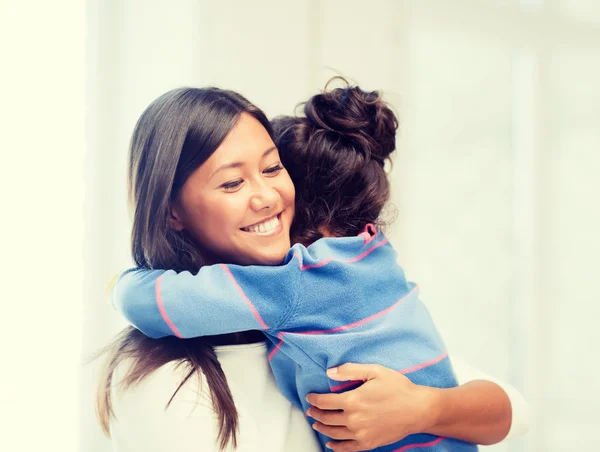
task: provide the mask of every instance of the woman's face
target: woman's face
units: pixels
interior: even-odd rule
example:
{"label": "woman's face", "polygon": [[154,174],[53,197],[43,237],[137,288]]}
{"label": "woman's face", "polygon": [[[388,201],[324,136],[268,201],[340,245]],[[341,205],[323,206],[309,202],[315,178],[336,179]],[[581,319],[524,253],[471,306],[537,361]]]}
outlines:
{"label": "woman's face", "polygon": [[207,251],[219,262],[241,264],[275,265],[280,263],[291,246],[289,235],[294,213],[294,187],[288,173],[282,166],[278,152],[271,138],[260,122],[250,115],[243,113],[234,127],[214,153],[187,179],[172,207],[171,227],[176,230],[186,230]]}

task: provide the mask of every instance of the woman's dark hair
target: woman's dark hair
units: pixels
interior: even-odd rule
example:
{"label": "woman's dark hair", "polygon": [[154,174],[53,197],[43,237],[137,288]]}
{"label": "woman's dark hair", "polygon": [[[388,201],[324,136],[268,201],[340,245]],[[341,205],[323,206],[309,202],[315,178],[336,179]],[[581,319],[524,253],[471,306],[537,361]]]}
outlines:
{"label": "woman's dark hair", "polygon": [[[172,203],[189,176],[213,154],[234,126],[243,112],[252,116],[272,135],[271,126],[263,112],[237,93],[216,88],[183,88],[170,91],[156,99],[142,114],[135,127],[130,147],[128,182],[129,198],[133,216],[131,243],[133,259],[138,267],[186,270],[196,273],[204,262],[201,248],[188,234],[174,231],[168,226]],[[97,409],[102,429],[109,435],[109,422],[112,415],[111,388],[115,368],[126,359],[132,361],[120,383],[125,389],[136,384],[166,363],[173,362],[186,367],[187,375],[166,405],[168,406],[184,383],[197,373],[199,382],[205,376],[215,410],[219,418],[219,434],[220,446],[223,450],[231,440],[235,448],[238,416],[227,382],[209,338],[180,339],[173,337],[150,339],[134,328],[128,327],[106,349],[108,355],[107,364],[100,381],[97,397]]]}
{"label": "woman's dark hair", "polygon": [[383,165],[395,149],[395,139],[398,121],[394,113],[382,99],[378,91],[366,92],[356,86],[350,86],[342,79],[346,88],[336,88],[311,97],[303,106],[303,116],[284,116],[273,119],[274,138],[283,162],[296,188],[296,215],[292,230],[292,236],[295,242],[309,244],[322,237],[324,231],[333,236],[351,236],[360,233],[367,223],[378,224],[381,212],[389,197],[389,181]]}

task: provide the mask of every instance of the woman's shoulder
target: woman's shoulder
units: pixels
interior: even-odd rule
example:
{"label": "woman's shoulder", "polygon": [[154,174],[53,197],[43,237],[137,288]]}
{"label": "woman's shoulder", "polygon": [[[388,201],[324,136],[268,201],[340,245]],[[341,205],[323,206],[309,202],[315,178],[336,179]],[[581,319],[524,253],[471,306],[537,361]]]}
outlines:
{"label": "woman's shoulder", "polygon": [[[115,370],[111,389],[114,396],[123,397],[145,396],[149,390],[155,396],[151,399],[159,399],[161,394],[168,395],[166,402],[170,400],[174,390],[180,388],[179,392],[183,395],[193,387],[198,387],[202,386],[202,382],[205,378],[203,373],[193,372],[190,376],[190,368],[188,364],[182,361],[172,361],[162,365],[151,372],[143,378],[132,384],[127,384],[125,380],[129,371],[132,369],[134,364],[132,360],[123,360]],[[189,376],[183,385],[180,384]]]}
{"label": "woman's shoulder", "polygon": [[[178,406],[187,406],[190,402],[194,402],[194,408],[207,408],[212,410],[212,404],[210,390],[205,375],[200,371],[195,371],[186,360],[174,360],[161,365],[144,377],[131,384],[126,383],[127,374],[133,367],[134,361],[130,359],[122,361],[114,372],[111,389],[115,411],[122,403],[136,403],[149,409],[156,408],[164,410],[168,405],[174,407],[176,412]],[[227,377],[234,385],[238,379],[236,375],[240,368],[246,369],[246,375],[256,378],[265,377],[265,369],[268,365],[266,358],[266,346],[264,342],[249,344],[216,346],[215,350],[221,366]],[[258,368],[264,371],[257,375]]]}
{"label": "woman's shoulder", "polygon": [[[132,452],[153,450],[158,452],[175,450],[182,452],[204,450],[218,450],[217,444],[219,421],[211,400],[209,388],[203,373],[194,373],[181,385],[189,373],[189,366],[176,362],[170,362],[160,367],[136,384],[128,388],[122,386],[122,380],[132,363],[125,361],[117,369],[113,384],[113,397],[114,417],[111,422],[111,434],[114,450]],[[239,417],[238,452],[266,450],[265,445],[271,450],[319,450],[312,430],[306,421],[302,412],[294,407],[279,392],[268,364],[265,343],[215,347],[216,353],[229,385]],[[177,395],[173,396],[178,387]]]}
{"label": "woman's shoulder", "polygon": [[181,385],[189,372],[183,364],[176,362],[170,362],[158,368],[136,383],[131,385],[124,384],[124,377],[134,363],[124,360],[115,371],[111,391],[112,406],[114,415],[111,419],[110,430],[114,451],[140,452],[146,450],[166,451],[173,450],[184,452],[195,450],[211,450],[214,446],[217,435],[217,421],[208,392],[202,389],[207,387],[205,382],[199,380],[200,376],[194,374]]}
{"label": "woman's shoulder", "polygon": [[186,418],[191,415],[199,416],[214,412],[206,378],[201,372],[191,372],[191,368],[185,362],[171,361],[159,367],[143,378],[132,384],[126,384],[125,379],[126,375],[133,365],[132,361],[124,361],[115,370],[112,382],[111,393],[113,410],[119,421],[126,420],[129,424],[134,418],[142,422],[153,422],[159,419],[169,419]]}

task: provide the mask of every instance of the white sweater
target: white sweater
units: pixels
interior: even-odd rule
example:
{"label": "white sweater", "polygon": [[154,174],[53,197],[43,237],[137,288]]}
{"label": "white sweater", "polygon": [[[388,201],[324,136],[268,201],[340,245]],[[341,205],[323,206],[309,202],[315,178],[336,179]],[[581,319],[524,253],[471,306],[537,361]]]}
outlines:
{"label": "white sweater", "polygon": [[[124,368],[117,369],[113,386],[113,406],[115,415],[110,424],[113,447],[116,452],[185,452],[218,451],[218,420],[213,410],[205,380],[199,384],[197,377],[190,378],[177,394],[167,410],[165,406],[187,373],[183,367],[176,369],[174,363],[168,363],[146,378],[138,385],[126,390],[120,389],[118,384]],[[214,348],[227,379],[239,416],[238,448],[234,450],[231,446],[225,450],[240,452],[274,451],[303,452],[320,451],[319,444],[303,413],[286,400],[278,390],[268,363],[266,346],[263,342],[254,344],[222,346]],[[460,384],[477,379],[493,380],[504,389],[510,398],[513,409],[513,420],[509,437],[522,434],[528,429],[528,407],[521,394],[509,385],[498,381],[454,358],[453,365]]]}

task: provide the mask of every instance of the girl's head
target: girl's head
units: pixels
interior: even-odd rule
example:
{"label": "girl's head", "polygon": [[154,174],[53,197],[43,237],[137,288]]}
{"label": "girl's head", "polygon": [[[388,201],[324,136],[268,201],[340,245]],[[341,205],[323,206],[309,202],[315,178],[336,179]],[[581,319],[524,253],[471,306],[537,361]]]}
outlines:
{"label": "girl's head", "polygon": [[294,241],[308,244],[323,236],[347,236],[359,234],[367,223],[377,223],[382,210],[389,197],[389,181],[383,165],[395,149],[395,137],[398,124],[396,116],[383,100],[378,92],[366,92],[357,87],[346,86],[346,88],[337,88],[311,97],[304,105],[302,117],[278,117],[272,121],[276,143],[284,163],[295,185],[297,194],[296,215],[292,233]]}
{"label": "girl's head", "polygon": [[242,264],[275,264],[281,261],[290,247],[289,232],[294,213],[294,187],[280,160],[271,136],[271,127],[263,112],[237,93],[215,88],[184,88],[171,91],[158,98],[144,111],[134,130],[130,151],[129,182],[130,201],[133,213],[132,250],[137,266],[195,271],[206,263],[226,262]]}

